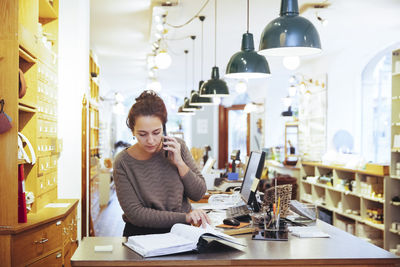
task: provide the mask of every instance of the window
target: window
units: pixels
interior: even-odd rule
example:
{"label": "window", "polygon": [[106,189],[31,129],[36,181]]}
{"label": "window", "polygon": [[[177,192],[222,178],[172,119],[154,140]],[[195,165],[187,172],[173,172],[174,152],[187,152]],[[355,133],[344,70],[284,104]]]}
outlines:
{"label": "window", "polygon": [[362,92],[362,122],[361,126],[362,148],[362,155],[369,161],[377,163],[390,163],[390,145],[391,97],[391,53],[392,49],[386,49],[375,57],[367,64],[362,73],[362,84],[361,88]]}

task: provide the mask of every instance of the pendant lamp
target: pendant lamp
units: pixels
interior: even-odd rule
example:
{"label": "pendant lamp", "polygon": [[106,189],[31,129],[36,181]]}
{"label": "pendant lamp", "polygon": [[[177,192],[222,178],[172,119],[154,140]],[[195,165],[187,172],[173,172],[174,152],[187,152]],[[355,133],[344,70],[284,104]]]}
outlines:
{"label": "pendant lamp", "polygon": [[[194,115],[194,112],[189,109],[190,110],[184,110],[185,100],[188,98],[185,98],[184,102],[178,109],[178,114],[183,115]],[[187,58],[188,50],[184,50],[185,56],[185,86],[184,84],[185,90],[187,87]]]}
{"label": "pendant lamp", "polygon": [[298,0],[282,0],[281,5],[280,16],[269,23],[264,29],[261,36],[259,48],[259,54],[266,56],[303,56],[321,53],[321,46],[319,34],[314,26],[310,21],[303,17],[299,16]]}
{"label": "pendant lamp", "polygon": [[[183,108],[184,111],[194,111],[202,109],[202,106],[197,106],[191,105],[191,92],[188,97],[185,98]],[[190,37],[193,41],[193,49],[192,72],[192,88],[194,88],[194,73],[195,69],[194,65],[195,57],[195,40],[196,36],[190,36]],[[193,92],[194,90],[190,91]]]}
{"label": "pendant lamp", "polygon": [[217,27],[217,0],[215,0],[215,36],[214,61],[215,65],[212,69],[211,79],[207,81],[201,86],[200,93],[201,96],[210,97],[217,97],[228,96],[229,94],[229,90],[227,85],[225,81],[219,79],[219,70],[217,66],[216,65],[216,47],[217,41],[216,37],[217,37],[216,31]]}
{"label": "pendant lamp", "polygon": [[[206,97],[200,96],[200,89],[202,85],[205,82],[202,80],[200,80],[199,83],[198,91],[192,90],[191,95],[190,104],[194,106],[200,106],[213,105],[213,99],[209,97]],[[205,16],[199,16],[199,19],[202,23],[201,43],[201,79],[203,78],[203,57],[204,59],[203,52],[203,39],[204,41],[203,34],[203,28],[204,24]]]}
{"label": "pendant lamp", "polygon": [[254,49],[254,45],[253,34],[249,32],[249,0],[247,0],[247,31],[243,34],[242,39],[241,51],[234,54],[230,59],[227,65],[225,77],[229,78],[240,79],[263,78],[270,76],[270,71],[268,63],[265,57],[257,53]]}

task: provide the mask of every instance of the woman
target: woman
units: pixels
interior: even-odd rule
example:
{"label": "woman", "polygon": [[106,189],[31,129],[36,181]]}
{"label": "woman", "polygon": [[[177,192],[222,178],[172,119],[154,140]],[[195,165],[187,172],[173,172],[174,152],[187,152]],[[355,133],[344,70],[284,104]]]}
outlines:
{"label": "woman", "polygon": [[[131,107],[127,120],[127,125],[131,130],[137,141],[136,144],[120,152],[114,162],[114,177],[118,199],[124,213],[123,218],[126,223],[123,236],[128,236],[144,234],[169,232],[171,227],[176,223],[201,224],[211,223],[206,213],[200,209],[191,210],[189,199],[196,201],[200,200],[206,192],[206,185],[203,177],[197,168],[191,155],[183,140],[163,135],[163,126],[167,121],[167,111],[163,101],[154,91],[144,91],[136,100],[135,104]],[[164,152],[168,150],[168,157]]]}

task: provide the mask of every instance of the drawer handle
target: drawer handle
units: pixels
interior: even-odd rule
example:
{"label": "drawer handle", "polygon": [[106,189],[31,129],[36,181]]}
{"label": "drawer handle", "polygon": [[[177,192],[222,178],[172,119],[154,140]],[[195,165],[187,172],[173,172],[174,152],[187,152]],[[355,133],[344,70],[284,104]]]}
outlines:
{"label": "drawer handle", "polygon": [[43,238],[39,241],[34,241],[34,244],[42,244],[48,241],[48,239],[47,238]]}
{"label": "drawer handle", "polygon": [[59,252],[58,254],[57,252],[56,258],[60,258],[62,255],[63,254]]}

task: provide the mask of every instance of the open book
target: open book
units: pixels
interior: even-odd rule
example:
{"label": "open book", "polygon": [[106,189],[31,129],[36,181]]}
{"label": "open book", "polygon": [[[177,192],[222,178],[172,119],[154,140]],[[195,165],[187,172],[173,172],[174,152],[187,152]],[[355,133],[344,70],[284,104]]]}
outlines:
{"label": "open book", "polygon": [[228,245],[231,244],[243,245],[235,238],[220,232],[214,229],[209,225],[205,228],[192,226],[178,223],[174,225],[169,233],[159,234],[153,234],[133,236],[129,237],[127,242],[123,243],[128,247],[144,257],[149,257],[165,255],[179,253],[193,250],[197,250],[204,239],[211,240],[217,240],[228,241],[223,243]]}

